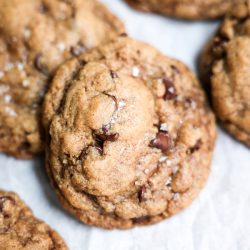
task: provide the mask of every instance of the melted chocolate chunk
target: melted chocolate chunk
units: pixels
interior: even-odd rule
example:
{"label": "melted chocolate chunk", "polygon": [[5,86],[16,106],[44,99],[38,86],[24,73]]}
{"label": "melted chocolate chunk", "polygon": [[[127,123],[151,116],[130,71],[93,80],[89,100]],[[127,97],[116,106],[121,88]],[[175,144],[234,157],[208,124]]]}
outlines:
{"label": "melted chocolate chunk", "polygon": [[71,46],[70,51],[72,55],[76,57],[83,53],[85,50],[86,52],[86,48],[81,42],[76,46]]}
{"label": "melted chocolate chunk", "polygon": [[118,78],[118,76],[116,72],[112,70],[110,70],[110,74],[112,78],[113,79]]}
{"label": "melted chocolate chunk", "polygon": [[103,134],[93,134],[93,135],[95,139],[95,145],[94,145],[95,147],[101,155],[103,154],[103,150],[104,142],[107,141],[113,142],[117,141],[119,137],[119,133],[116,133],[108,135],[107,132],[103,132]]}
{"label": "melted chocolate chunk", "polygon": [[145,199],[146,187],[143,185],[139,191],[138,194],[138,198],[139,202],[141,202],[145,201]]}
{"label": "melted chocolate chunk", "polygon": [[172,65],[170,66],[173,71],[177,74],[180,74],[180,72],[178,68],[176,66]]}
{"label": "melted chocolate chunk", "polygon": [[172,81],[166,77],[164,77],[162,81],[165,87],[165,92],[163,96],[163,99],[166,100],[172,100],[176,98],[177,96],[176,90],[174,85]]}
{"label": "melted chocolate chunk", "polygon": [[43,14],[47,12],[48,11],[48,7],[43,3],[41,3],[39,7],[39,12]]}
{"label": "melted chocolate chunk", "polygon": [[104,142],[105,141],[109,141],[113,142],[118,140],[119,136],[119,133],[113,133],[115,134],[106,135],[108,134],[103,134],[97,135],[97,140],[100,140]]}
{"label": "melted chocolate chunk", "polygon": [[0,213],[4,212],[3,211],[3,208],[4,204],[6,201],[10,201],[11,202],[15,205],[15,201],[12,197],[8,196],[4,196],[0,197]]}
{"label": "melted chocolate chunk", "polygon": [[37,70],[45,75],[48,75],[49,73],[47,67],[43,65],[41,61],[42,55],[40,54],[36,56],[34,63],[34,65]]}
{"label": "melted chocolate chunk", "polygon": [[132,221],[134,224],[143,224],[141,223],[145,222],[151,218],[148,216],[143,216],[141,217],[133,218]]}
{"label": "melted chocolate chunk", "polygon": [[202,140],[201,142],[200,138],[192,148],[190,148],[190,153],[192,154],[200,149],[202,144]]}
{"label": "melted chocolate chunk", "polygon": [[161,149],[162,151],[166,151],[170,149],[172,146],[172,140],[170,136],[167,132],[158,132],[155,139],[152,140],[149,145],[151,147],[158,148],[156,149]]}
{"label": "melted chocolate chunk", "polygon": [[123,37],[127,37],[128,35],[128,34],[124,32],[125,33],[121,33],[120,36]]}

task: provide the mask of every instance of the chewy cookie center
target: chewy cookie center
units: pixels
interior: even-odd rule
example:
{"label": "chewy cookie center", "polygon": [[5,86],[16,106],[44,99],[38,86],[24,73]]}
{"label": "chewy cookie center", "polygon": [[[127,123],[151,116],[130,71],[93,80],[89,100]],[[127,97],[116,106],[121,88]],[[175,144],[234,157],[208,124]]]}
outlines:
{"label": "chewy cookie center", "polygon": [[[71,176],[71,180],[74,187],[95,195],[113,195],[126,189],[136,181],[135,170],[144,151],[149,149],[150,138],[154,137],[154,125],[153,127],[155,105],[153,96],[148,87],[141,82],[141,80],[126,76],[121,72],[115,72],[109,69],[104,64],[91,63],[85,65],[79,74],[78,78],[73,81],[66,94],[66,99],[62,116],[67,122],[59,120],[60,126],[63,131],[61,138],[64,150],[64,154],[62,162],[69,162],[71,166],[67,166],[64,170],[67,175]],[[54,118],[54,125],[58,127],[58,120]],[[75,171],[76,167],[80,171]]]}

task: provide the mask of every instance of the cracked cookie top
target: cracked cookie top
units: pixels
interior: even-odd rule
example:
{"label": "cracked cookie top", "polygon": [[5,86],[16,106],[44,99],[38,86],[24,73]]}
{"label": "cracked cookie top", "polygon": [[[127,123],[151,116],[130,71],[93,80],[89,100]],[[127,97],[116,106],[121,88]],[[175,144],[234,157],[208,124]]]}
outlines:
{"label": "cracked cookie top", "polygon": [[77,56],[86,49],[100,44],[125,31],[120,21],[101,4],[95,0],[1,0],[0,3],[0,151],[6,152],[20,158],[28,158],[43,150],[42,139],[40,133],[40,121],[41,105],[49,80],[57,67],[66,60],[72,57]]}
{"label": "cracked cookie top", "polygon": [[239,140],[250,146],[250,75],[249,71],[250,63],[250,1],[244,1],[235,6],[235,7],[225,19],[217,33],[208,44],[205,49],[200,62],[200,66],[202,78],[207,82],[211,92],[213,106],[224,127]]}
{"label": "cracked cookie top", "polygon": [[49,250],[53,249],[62,250],[66,250],[67,248],[61,237],[45,223],[35,218],[30,210],[19,197],[17,194],[0,190],[0,249],[7,250],[29,250],[33,249],[40,250]]}
{"label": "cracked cookie top", "polygon": [[176,213],[190,203],[198,193],[208,177],[215,136],[215,128],[214,117],[207,105],[204,94],[197,80],[187,67],[178,61],[164,56],[150,46],[126,37],[120,37],[114,41],[90,50],[78,58],[69,61],[60,67],[45,98],[43,120],[47,133],[46,155],[48,172],[63,206],[81,220],[86,223],[108,228],[128,228],[136,225],[153,223]]}

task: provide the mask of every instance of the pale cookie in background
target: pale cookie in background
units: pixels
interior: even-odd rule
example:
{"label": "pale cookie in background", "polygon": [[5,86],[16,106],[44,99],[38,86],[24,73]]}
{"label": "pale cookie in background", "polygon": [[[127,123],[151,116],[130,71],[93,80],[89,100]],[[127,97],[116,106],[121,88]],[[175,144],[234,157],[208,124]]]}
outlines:
{"label": "pale cookie in background", "polygon": [[47,171],[63,207],[83,222],[106,228],[130,228],[135,226],[156,223],[178,212],[190,204],[204,186],[210,171],[210,165],[215,139],[215,119],[209,108],[203,91],[196,78],[185,65],[178,61],[164,56],[153,47],[126,37],[121,37],[114,41],[91,50],[77,59],[72,59],[59,68],[45,98],[43,120],[47,132],[46,155]]}
{"label": "pale cookie in background", "polygon": [[6,152],[17,157],[24,158],[29,158],[43,150],[43,145],[40,133],[40,127],[41,105],[49,80],[57,67],[67,59],[80,54],[86,49],[100,44],[124,32],[123,24],[104,6],[96,0],[74,0],[70,1],[54,0],[1,0],[0,3],[0,151]]}
{"label": "pale cookie in background", "polygon": [[64,242],[60,236],[46,224],[34,217],[31,210],[27,207],[17,194],[0,190],[0,250],[49,250],[53,249],[58,250],[66,250],[67,248]]}
{"label": "pale cookie in background", "polygon": [[250,61],[250,1],[244,1],[244,3],[239,4],[233,8],[229,16],[225,18],[225,19],[214,38],[209,42],[205,49],[200,62],[201,76],[203,80],[207,83],[210,90],[212,102],[215,111],[223,126],[237,139],[241,141],[250,147]]}
{"label": "pale cookie in background", "polygon": [[234,3],[238,2],[238,0],[124,0],[137,9],[147,12],[154,12],[169,16],[193,20],[200,19],[215,19],[225,15],[226,12],[231,8]]}

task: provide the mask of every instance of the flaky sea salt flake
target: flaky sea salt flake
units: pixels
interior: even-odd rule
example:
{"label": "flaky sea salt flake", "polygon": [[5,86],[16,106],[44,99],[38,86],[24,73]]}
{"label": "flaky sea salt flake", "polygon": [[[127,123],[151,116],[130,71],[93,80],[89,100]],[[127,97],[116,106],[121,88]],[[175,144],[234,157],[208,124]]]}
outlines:
{"label": "flaky sea salt flake", "polygon": [[140,73],[140,69],[137,67],[133,67],[132,70],[132,76],[135,77],[139,77]]}

